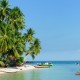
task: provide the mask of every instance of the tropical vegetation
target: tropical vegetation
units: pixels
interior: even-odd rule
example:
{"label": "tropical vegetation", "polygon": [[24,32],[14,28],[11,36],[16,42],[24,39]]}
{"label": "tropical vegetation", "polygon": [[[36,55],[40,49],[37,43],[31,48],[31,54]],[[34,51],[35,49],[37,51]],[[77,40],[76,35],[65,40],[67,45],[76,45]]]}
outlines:
{"label": "tropical vegetation", "polygon": [[[18,8],[20,7],[15,7],[11,8],[8,2],[8,0],[1,0],[0,3],[0,65],[1,67],[10,66],[14,66],[21,65],[24,61],[24,57],[21,56],[24,54],[27,56],[27,55],[31,55],[34,60],[35,56],[39,54],[41,49],[40,42],[38,38],[35,38],[34,34],[35,34],[34,30],[32,28],[26,29],[25,21],[24,16],[24,15],[20,9]],[[25,32],[22,31],[26,30],[25,31]]]}

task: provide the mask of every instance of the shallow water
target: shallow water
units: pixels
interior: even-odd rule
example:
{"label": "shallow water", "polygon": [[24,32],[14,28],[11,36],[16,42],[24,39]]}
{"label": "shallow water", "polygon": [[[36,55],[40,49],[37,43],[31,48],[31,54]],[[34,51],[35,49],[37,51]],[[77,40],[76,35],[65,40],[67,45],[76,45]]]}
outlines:
{"label": "shallow water", "polygon": [[18,72],[16,73],[11,73],[1,74],[0,76],[0,80],[80,80],[80,76],[76,76],[75,73],[80,70],[80,66],[79,66],[75,64],[54,64],[51,68],[37,69],[30,70]]}

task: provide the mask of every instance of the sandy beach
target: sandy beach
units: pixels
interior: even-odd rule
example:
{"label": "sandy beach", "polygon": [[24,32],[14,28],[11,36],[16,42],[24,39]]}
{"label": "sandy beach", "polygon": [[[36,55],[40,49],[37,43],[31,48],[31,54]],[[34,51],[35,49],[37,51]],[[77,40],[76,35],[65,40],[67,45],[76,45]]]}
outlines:
{"label": "sandy beach", "polygon": [[24,65],[26,66],[16,67],[12,67],[4,68],[0,68],[0,74],[8,73],[12,73],[20,71],[33,69],[36,67],[29,65]]}

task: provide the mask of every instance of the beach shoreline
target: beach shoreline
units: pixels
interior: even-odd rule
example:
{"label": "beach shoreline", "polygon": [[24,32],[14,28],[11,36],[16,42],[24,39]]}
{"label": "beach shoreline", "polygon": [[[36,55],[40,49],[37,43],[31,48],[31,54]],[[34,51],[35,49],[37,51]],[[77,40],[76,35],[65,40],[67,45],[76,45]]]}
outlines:
{"label": "beach shoreline", "polygon": [[10,67],[4,68],[0,68],[0,74],[9,73],[13,73],[21,71],[32,70],[30,69],[35,69],[35,67],[31,65],[24,65],[22,66],[18,67],[20,66],[14,67]]}

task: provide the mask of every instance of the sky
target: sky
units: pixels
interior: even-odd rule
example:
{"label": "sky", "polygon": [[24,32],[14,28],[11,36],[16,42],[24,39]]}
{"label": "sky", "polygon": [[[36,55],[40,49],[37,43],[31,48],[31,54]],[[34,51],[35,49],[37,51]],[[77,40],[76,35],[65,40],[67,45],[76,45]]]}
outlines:
{"label": "sky", "polygon": [[[19,7],[25,16],[25,20],[27,28],[31,28],[30,27],[35,30],[35,36],[39,38],[41,42],[42,49],[39,55],[37,56],[36,56],[35,60],[52,60],[57,61],[62,60],[60,61],[69,60],[80,60],[80,0],[9,0],[9,4],[10,3],[12,7],[17,6]],[[29,60],[32,60],[30,59],[32,58],[28,57]]]}

